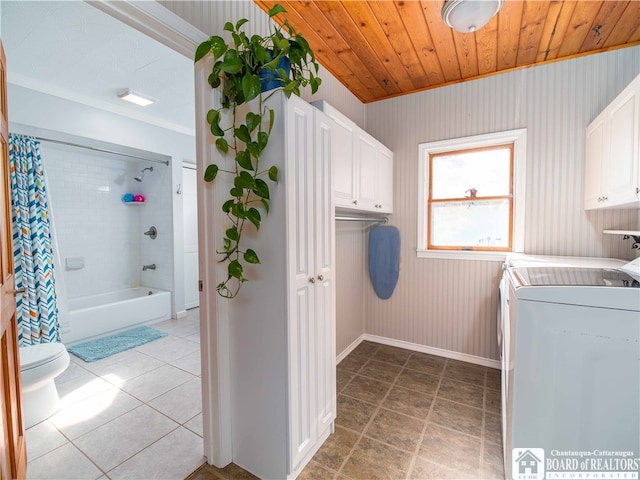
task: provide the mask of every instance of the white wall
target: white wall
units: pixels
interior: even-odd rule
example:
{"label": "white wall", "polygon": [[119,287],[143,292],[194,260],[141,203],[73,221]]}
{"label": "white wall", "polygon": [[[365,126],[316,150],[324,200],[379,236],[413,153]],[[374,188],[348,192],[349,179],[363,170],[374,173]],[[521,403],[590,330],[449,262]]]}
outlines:
{"label": "white wall", "polygon": [[526,211],[525,218],[525,253],[535,254],[619,257],[631,259],[635,253],[621,236],[602,235],[602,229],[640,228],[637,210],[584,211],[582,206],[585,127],[640,71],[640,47],[636,46],[503,74],[366,105],[366,129],[394,151],[394,212],[390,221],[400,229],[402,242],[400,279],[394,295],[388,301],[378,299],[367,281],[365,289],[366,315],[365,332],[391,338],[497,360],[496,321],[497,286],[500,275],[500,262],[426,259],[416,259],[417,235],[418,143],[527,127]]}
{"label": "white wall", "polygon": [[[195,141],[194,137],[151,125],[118,115],[17,86],[9,83],[8,94],[10,131],[16,131],[16,125],[22,125],[32,132],[44,129],[62,137],[69,135],[83,137],[89,143],[94,141],[107,142],[116,146],[150,152],[156,158],[166,156],[172,161],[169,167],[154,163],[154,172],[146,175],[144,183],[137,185],[141,189],[148,189],[148,202],[142,207],[128,207],[145,209],[139,215],[142,229],[154,224],[159,229],[159,236],[151,248],[140,249],[139,263],[155,263],[164,266],[154,272],[145,272],[140,281],[146,285],[174,291],[173,300],[173,316],[184,309],[183,269],[183,249],[174,242],[174,230],[179,230],[182,239],[182,208],[181,197],[176,193],[178,184],[182,182],[182,162],[184,158],[195,158]],[[133,161],[129,168],[138,168],[137,162]]]}
{"label": "white wall", "polygon": [[[156,209],[154,198],[161,195],[151,193],[158,187],[151,187],[149,182],[141,189],[133,179],[142,165],[108,155],[101,155],[88,150],[57,145],[42,141],[41,150],[47,182],[49,205],[53,213],[58,250],[63,271],[57,272],[57,279],[63,278],[68,298],[73,298],[138,286],[142,285],[142,256],[157,258],[158,270],[153,279],[159,288],[171,289],[172,279],[170,274],[171,257],[166,254],[166,248],[158,248],[159,241],[170,247],[170,236],[160,230],[159,238],[153,241],[143,235],[145,228],[143,221],[152,214],[148,209]],[[124,193],[143,193],[149,201],[144,204],[123,203],[121,199]],[[82,258],[85,267],[78,269],[66,269],[67,258]]]}

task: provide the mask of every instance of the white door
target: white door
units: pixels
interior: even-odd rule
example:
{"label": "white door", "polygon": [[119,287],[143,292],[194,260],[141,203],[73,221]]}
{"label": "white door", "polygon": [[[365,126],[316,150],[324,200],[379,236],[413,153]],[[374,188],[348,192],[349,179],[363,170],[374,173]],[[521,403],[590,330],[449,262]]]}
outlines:
{"label": "white door", "polygon": [[197,212],[197,170],[192,166],[183,166],[183,202],[184,254],[184,287],[185,291],[184,296],[186,309],[194,308],[199,306],[199,291],[198,284],[199,280],[198,261],[198,235]]}

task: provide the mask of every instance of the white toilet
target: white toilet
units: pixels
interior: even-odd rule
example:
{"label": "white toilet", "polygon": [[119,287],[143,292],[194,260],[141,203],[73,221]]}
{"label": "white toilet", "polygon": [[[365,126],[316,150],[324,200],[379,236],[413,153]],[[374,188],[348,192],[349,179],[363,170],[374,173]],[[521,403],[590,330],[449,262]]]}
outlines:
{"label": "white toilet", "polygon": [[64,345],[60,343],[44,343],[20,348],[20,362],[22,385],[22,399],[25,427],[28,428],[46,419],[60,409],[60,399],[53,379],[66,370],[70,362],[70,357]]}

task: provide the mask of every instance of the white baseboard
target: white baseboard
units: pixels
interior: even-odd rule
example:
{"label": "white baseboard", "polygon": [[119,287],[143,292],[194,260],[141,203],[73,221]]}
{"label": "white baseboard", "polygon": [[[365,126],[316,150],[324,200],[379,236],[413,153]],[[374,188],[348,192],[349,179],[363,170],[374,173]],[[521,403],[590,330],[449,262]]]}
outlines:
{"label": "white baseboard", "polygon": [[418,352],[425,353],[466,362],[497,369],[501,369],[501,365],[500,361],[443,349],[423,345],[369,334],[363,334],[346,348],[337,356],[336,363],[338,364],[358,346],[363,341],[367,341],[406,349]]}
{"label": "white baseboard", "polygon": [[364,340],[365,334],[362,334],[339,354],[336,359],[336,364],[338,364],[347,356]]}
{"label": "white baseboard", "polygon": [[184,318],[187,317],[188,313],[186,310],[184,310],[176,312],[176,314],[175,318],[178,319]]}

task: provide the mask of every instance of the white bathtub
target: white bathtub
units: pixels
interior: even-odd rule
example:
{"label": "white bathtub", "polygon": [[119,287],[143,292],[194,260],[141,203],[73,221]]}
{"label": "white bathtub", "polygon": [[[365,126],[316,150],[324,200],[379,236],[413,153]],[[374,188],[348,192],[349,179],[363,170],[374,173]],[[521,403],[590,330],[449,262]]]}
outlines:
{"label": "white bathtub", "polygon": [[128,289],[72,299],[68,299],[68,313],[61,316],[61,332],[62,342],[68,345],[80,342],[94,337],[101,336],[136,325],[156,322],[171,318],[171,292],[145,287],[137,287]]}

